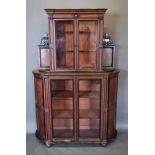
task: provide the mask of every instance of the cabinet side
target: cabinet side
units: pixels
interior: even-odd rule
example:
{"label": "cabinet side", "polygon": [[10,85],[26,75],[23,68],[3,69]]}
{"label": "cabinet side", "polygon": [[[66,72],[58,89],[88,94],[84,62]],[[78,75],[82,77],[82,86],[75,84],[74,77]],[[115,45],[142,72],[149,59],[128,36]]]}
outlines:
{"label": "cabinet side", "polygon": [[35,91],[35,99],[36,111],[37,127],[36,136],[40,138],[41,139],[45,139],[45,120],[44,109],[43,90],[43,81],[42,79],[38,77],[34,77]]}
{"label": "cabinet side", "polygon": [[114,77],[110,77],[109,80],[109,92],[108,107],[108,139],[113,139],[116,135],[117,134],[116,127],[116,112],[117,96],[117,90],[118,80],[118,76]]}

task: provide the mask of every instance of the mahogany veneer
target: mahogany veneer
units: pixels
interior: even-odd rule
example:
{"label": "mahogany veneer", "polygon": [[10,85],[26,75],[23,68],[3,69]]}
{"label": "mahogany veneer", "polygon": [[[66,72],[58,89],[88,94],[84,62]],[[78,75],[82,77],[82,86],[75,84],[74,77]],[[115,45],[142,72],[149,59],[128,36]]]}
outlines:
{"label": "mahogany veneer", "polygon": [[40,58],[40,70],[33,70],[34,77],[36,100],[36,107],[37,125],[36,136],[44,141],[47,146],[55,143],[66,142],[92,142],[99,143],[105,146],[109,140],[114,139],[117,133],[116,128],[116,104],[117,100],[118,70],[114,70],[110,72],[102,71],[104,61],[108,61],[104,55],[102,43],[104,26],[103,27],[104,19],[104,15],[107,9],[44,9],[48,15],[49,27],[49,46],[39,46]]}
{"label": "mahogany veneer", "polygon": [[106,145],[109,140],[113,139],[116,135],[116,111],[117,93],[118,75],[119,71],[116,70],[112,72],[47,72],[41,72],[37,70],[34,70],[35,84],[36,100],[37,122],[38,127],[36,133],[37,137],[38,137],[46,142],[46,145],[62,142],[97,142]]}

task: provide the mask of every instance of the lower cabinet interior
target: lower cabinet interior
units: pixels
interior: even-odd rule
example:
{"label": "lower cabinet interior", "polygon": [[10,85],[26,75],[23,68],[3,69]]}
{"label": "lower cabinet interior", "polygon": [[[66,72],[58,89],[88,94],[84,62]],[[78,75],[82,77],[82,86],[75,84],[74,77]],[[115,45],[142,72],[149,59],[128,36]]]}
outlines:
{"label": "lower cabinet interior", "polygon": [[[94,139],[99,138],[100,122],[100,101],[101,85],[101,81],[97,79],[82,79],[78,80],[78,107],[77,111],[78,117],[77,115],[78,121],[78,138],[83,139],[96,138]],[[74,138],[74,131],[75,133],[74,124],[74,90],[73,86],[74,84],[74,80],[70,79],[62,80],[57,79],[59,80],[51,80],[50,85],[51,83],[51,92],[52,114],[52,128],[53,138],[59,138],[63,139],[70,138]]]}
{"label": "lower cabinet interior", "polygon": [[73,138],[73,119],[53,119],[53,138]]}

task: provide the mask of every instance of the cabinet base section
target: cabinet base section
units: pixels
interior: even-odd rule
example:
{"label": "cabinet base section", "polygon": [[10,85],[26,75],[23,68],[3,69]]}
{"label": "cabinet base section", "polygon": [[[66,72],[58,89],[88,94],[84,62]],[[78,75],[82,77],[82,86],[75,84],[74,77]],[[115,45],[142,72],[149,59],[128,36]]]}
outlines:
{"label": "cabinet base section", "polygon": [[117,136],[117,130],[115,130],[115,132],[112,137],[108,138],[107,140],[103,140],[100,144],[102,145],[100,146],[106,147],[107,145],[108,144],[115,140]]}
{"label": "cabinet base section", "polygon": [[44,137],[43,137],[39,134],[37,130],[36,129],[35,135],[40,141],[41,142],[47,146],[48,147],[50,147],[56,143],[51,142],[51,140],[48,140]]}
{"label": "cabinet base section", "polygon": [[91,144],[96,143],[101,144],[101,146],[105,147],[115,139],[117,135],[117,130],[116,130],[113,136],[114,137],[111,137],[106,140],[100,141],[100,139],[98,138],[80,138],[77,140],[76,140],[73,138],[53,138],[53,141],[45,139],[45,137],[41,137],[37,131],[36,132],[35,134],[38,139],[48,147],[50,147],[54,145],[54,144],[67,143],[75,143],[82,144],[93,143]]}
{"label": "cabinet base section", "polygon": [[99,129],[80,129],[79,132],[79,138],[85,139],[90,138],[98,138],[99,136]]}
{"label": "cabinet base section", "polygon": [[71,129],[57,129],[53,130],[53,138],[65,138],[63,139],[67,138],[65,139],[69,138],[72,138],[73,136],[73,130]]}
{"label": "cabinet base section", "polygon": [[38,131],[39,130],[36,130],[35,135],[39,140],[44,141],[45,140],[45,136],[41,136]]}

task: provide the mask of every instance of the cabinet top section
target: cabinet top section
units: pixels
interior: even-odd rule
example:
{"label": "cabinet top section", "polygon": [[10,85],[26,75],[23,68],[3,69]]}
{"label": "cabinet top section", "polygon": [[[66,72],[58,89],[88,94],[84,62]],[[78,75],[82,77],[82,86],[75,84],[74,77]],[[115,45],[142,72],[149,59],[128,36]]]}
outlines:
{"label": "cabinet top section", "polygon": [[103,13],[104,14],[105,13],[107,9],[105,8],[98,8],[94,9],[45,9],[45,10],[47,14],[60,13]]}

